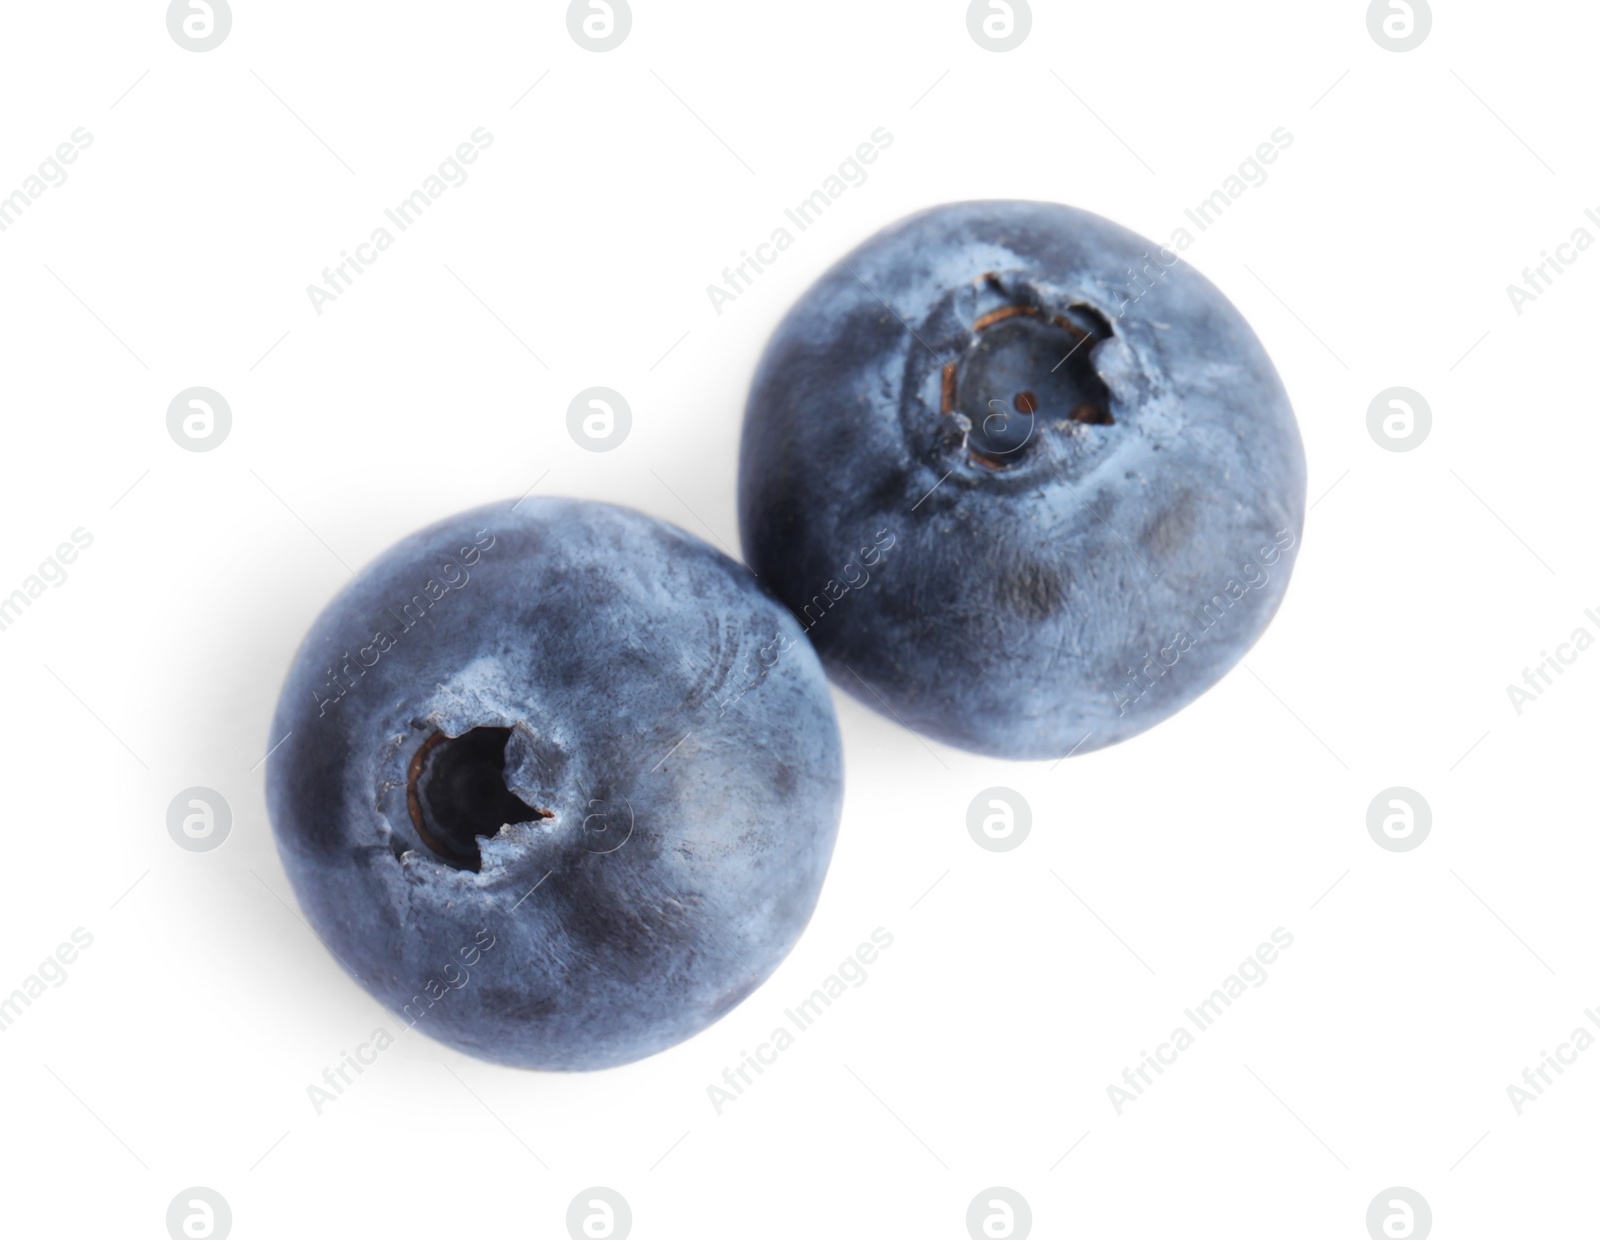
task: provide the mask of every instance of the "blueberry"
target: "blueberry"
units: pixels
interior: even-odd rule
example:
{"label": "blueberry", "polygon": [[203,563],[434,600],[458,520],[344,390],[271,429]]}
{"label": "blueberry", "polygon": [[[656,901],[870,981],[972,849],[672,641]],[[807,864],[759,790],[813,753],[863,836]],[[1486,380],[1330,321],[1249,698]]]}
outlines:
{"label": "blueberry", "polygon": [[366,569],[317,619],[296,656],[276,711],[266,790],[284,868],[312,925],[344,966],[401,1019],[465,1053],[528,1068],[589,1069],[625,1063],[678,1043],[718,1019],[765,979],[789,951],[814,909],[835,839],[843,779],[838,732],[824,674],[798,624],[740,565],[679,530],[627,509],[579,500],[534,499],[462,513],[403,540]]}
{"label": "blueberry", "polygon": [[947,743],[1002,757],[1040,759],[1096,749],[1136,734],[1185,706],[1228,671],[1259,636],[1282,600],[1303,523],[1305,471],[1302,446],[1285,390],[1256,336],[1219,290],[1177,256],[1100,217],[1062,205],[998,200],[940,206],[900,221],[865,242],[808,290],[775,331],[752,381],[741,449],[739,516],[748,563],[803,622],[835,681],[874,708]]}

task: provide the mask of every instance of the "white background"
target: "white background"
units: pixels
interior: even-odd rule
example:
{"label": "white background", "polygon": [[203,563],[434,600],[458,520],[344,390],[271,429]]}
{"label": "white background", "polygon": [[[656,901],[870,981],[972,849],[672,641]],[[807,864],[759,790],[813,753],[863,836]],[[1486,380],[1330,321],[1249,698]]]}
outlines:
{"label": "white background", "polygon": [[[1588,652],[1519,717],[1505,689],[1600,606],[1594,553],[1596,251],[1518,316],[1505,287],[1600,208],[1591,83],[1600,14],[1590,5],[1439,4],[1427,42],[1404,55],[1377,46],[1360,3],[1036,4],[1031,36],[1007,55],[977,46],[960,3],[635,4],[632,34],[611,53],[581,50],[556,4],[236,3],[229,39],[202,55],[175,46],[160,3],[8,5],[0,43],[0,193],[10,193],[79,125],[94,143],[0,238],[0,345],[6,412],[0,467],[0,594],[11,592],[78,526],[94,545],[0,637],[7,861],[0,873],[0,995],[82,926],[95,942],[0,1038],[0,1211],[18,1236],[158,1236],[178,1190],[208,1185],[232,1204],[235,1236],[561,1236],[573,1194],[603,1184],[631,1202],[635,1236],[965,1236],[967,1203],[992,1184],[1024,1195],[1038,1235],[1363,1237],[1372,1197],[1401,1184],[1430,1201],[1439,1237],[1569,1234],[1591,1202],[1600,1053],[1587,1053],[1519,1117],[1505,1090],[1600,1005],[1593,758],[1600,652]],[[587,1076],[507,1071],[407,1034],[319,1117],[305,1088],[390,1017],[350,980],[298,919],[261,801],[269,716],[295,644],[352,570],[438,516],[528,490],[626,502],[736,551],[735,460],[743,400],[759,350],[785,308],[845,250],[907,212],[945,200],[1013,196],[1075,203],[1162,241],[1278,126],[1294,144],[1186,255],[1243,310],[1283,373],[1306,440],[1312,507],[1288,601],[1246,663],[1180,715],[1125,745],[1060,764],[1005,764],[928,744],[838,695],[849,785],[835,859],[811,928],[772,980],[714,1028],[650,1061]],[[480,125],[495,139],[457,186],[320,317],[304,291]],[[1280,925],[1295,946],[1136,1103],[1116,1114],[1105,1090]],[[895,944],[738,1102],[715,1114],[706,1090],[878,926]],[[852,190],[719,317],[704,291],[881,125],[894,141]],[[609,454],[583,452],[565,431],[567,402],[592,384],[622,391],[635,413],[631,438]],[[234,809],[233,835],[215,853],[185,853],[166,834],[167,804],[193,784],[218,789]],[[1012,853],[982,851],[965,830],[968,802],[991,785],[1015,787],[1033,805],[1033,833]],[[1414,787],[1433,806],[1433,833],[1415,852],[1387,853],[1366,832],[1367,804],[1390,785]],[[225,394],[234,428],[214,452],[180,451],[164,426],[168,401],[194,384]],[[1434,430],[1415,452],[1384,452],[1365,429],[1368,402],[1394,384],[1426,395]]]}

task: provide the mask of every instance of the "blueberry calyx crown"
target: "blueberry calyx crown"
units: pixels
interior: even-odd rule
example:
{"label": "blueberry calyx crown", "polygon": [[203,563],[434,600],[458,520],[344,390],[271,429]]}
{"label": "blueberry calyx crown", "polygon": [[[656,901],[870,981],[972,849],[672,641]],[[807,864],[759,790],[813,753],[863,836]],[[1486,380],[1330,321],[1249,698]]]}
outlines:
{"label": "blueberry calyx crown", "polygon": [[529,805],[509,789],[505,779],[505,750],[513,729],[502,727],[475,727],[455,738],[437,730],[420,746],[410,761],[406,791],[410,818],[423,844],[440,860],[455,869],[480,872],[482,862],[479,838],[491,838],[508,824],[553,818],[553,812]]}
{"label": "blueberry calyx crown", "polygon": [[[981,315],[972,323],[970,339],[959,357],[944,364],[941,376],[941,417],[960,415],[971,427],[965,432],[968,455],[974,463],[997,471],[1019,464],[1044,427],[1064,423],[1111,425],[1111,393],[1092,365],[1093,346],[1115,334],[1104,317],[1088,305],[1074,304],[1059,314],[1037,305],[1008,298],[1006,303]],[[1007,295],[997,276],[988,273],[982,280],[994,294]]]}

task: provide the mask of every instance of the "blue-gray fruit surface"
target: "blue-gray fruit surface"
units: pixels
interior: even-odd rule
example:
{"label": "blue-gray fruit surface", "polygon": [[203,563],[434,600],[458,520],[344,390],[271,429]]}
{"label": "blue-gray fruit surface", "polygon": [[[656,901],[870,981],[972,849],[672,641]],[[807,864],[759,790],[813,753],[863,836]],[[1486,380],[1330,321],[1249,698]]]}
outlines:
{"label": "blue-gray fruit surface", "polygon": [[404,539],[367,568],[318,617],[293,662],[273,723],[266,796],[284,866],[311,924],[344,966],[405,1024],[480,1058],[536,1069],[592,1069],[634,1061],[695,1034],[742,1001],[785,957],[814,910],[835,839],[843,781],[839,737],[824,674],[796,621],[737,563],[681,531],[628,509],[578,500],[530,499],[465,512]]}
{"label": "blue-gray fruit surface", "polygon": [[741,447],[739,509],[746,560],[802,622],[834,680],[873,708],[946,743],[1001,757],[1033,760],[1087,752],[1137,734],[1182,708],[1225,674],[1259,637],[1282,600],[1301,535],[1305,493],[1304,451],[1285,389],[1255,334],[1219,290],[1184,261],[1108,220],[1059,204],[988,200],[935,207],[889,226],[829,270],[782,320],[760,361],[748,400]]}

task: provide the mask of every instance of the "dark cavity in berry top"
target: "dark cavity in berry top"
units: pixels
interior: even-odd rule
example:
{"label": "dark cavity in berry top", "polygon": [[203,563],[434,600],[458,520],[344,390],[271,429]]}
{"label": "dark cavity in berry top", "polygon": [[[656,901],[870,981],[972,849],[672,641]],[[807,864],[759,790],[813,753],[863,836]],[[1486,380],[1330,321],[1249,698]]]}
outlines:
{"label": "dark cavity in berry top", "polygon": [[1000,470],[1020,463],[1045,431],[1061,423],[1112,425],[1110,390],[1091,365],[1093,346],[1114,334],[1108,321],[1088,306],[1073,306],[1064,314],[1052,314],[1033,306],[1009,305],[983,315],[974,323],[972,337],[959,359],[946,365],[943,386],[946,413],[961,412],[972,422],[966,445],[975,463]]}
{"label": "dark cavity in berry top", "polygon": [[512,729],[501,727],[477,727],[454,739],[436,731],[418,750],[410,765],[407,792],[409,815],[423,843],[440,860],[454,868],[478,872],[481,868],[480,837],[493,837],[504,825],[553,817],[552,813],[529,805],[509,790],[505,780],[505,751]]}

